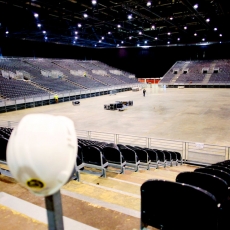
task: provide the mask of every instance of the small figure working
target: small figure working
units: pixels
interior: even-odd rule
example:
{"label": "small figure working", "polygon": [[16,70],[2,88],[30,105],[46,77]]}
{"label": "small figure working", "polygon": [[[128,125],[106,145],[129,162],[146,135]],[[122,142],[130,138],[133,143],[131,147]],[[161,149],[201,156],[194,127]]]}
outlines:
{"label": "small figure working", "polygon": [[143,95],[145,98],[146,91],[147,90],[143,89]]}

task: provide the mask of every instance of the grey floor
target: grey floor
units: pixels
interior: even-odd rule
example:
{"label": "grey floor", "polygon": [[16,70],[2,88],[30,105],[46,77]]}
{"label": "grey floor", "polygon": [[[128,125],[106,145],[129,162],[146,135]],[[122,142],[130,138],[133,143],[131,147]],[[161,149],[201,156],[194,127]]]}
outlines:
{"label": "grey floor", "polygon": [[[162,89],[156,85],[151,88],[148,87],[146,97],[143,97],[142,92],[126,92],[115,95],[108,95],[81,100],[80,106],[73,106],[72,102],[68,102],[47,106],[0,114],[0,120],[19,121],[24,115],[32,113],[44,113],[56,115],[63,115],[68,117],[73,120],[77,130],[88,130],[124,134],[166,139],[199,142],[226,146],[230,146],[230,89]],[[126,101],[133,100],[134,105],[123,112],[104,110],[104,104],[111,103],[117,101]]]}

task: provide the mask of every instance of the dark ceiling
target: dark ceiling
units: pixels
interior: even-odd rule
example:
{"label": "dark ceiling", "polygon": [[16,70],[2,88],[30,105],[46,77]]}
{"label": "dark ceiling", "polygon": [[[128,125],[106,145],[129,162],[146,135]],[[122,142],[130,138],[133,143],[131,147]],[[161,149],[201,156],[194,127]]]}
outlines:
{"label": "dark ceiling", "polygon": [[[229,28],[230,18],[230,0],[154,0],[150,1],[142,0],[138,1],[98,0],[95,6],[90,0],[0,0],[0,37],[6,37],[16,39],[31,40],[90,47],[123,47],[152,46],[169,45],[208,44],[230,42],[230,32]],[[198,4],[198,9],[194,8],[194,4]],[[152,5],[146,5],[149,1]],[[34,17],[37,12],[38,18]]]}

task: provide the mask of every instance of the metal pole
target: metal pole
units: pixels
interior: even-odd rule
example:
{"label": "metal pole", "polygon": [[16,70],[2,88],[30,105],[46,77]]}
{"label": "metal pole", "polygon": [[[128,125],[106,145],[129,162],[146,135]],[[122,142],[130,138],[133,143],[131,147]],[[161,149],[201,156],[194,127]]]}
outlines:
{"label": "metal pole", "polygon": [[45,197],[45,201],[47,213],[48,221],[48,229],[51,230],[64,230],[63,219],[62,206],[60,190],[54,194],[50,196]]}

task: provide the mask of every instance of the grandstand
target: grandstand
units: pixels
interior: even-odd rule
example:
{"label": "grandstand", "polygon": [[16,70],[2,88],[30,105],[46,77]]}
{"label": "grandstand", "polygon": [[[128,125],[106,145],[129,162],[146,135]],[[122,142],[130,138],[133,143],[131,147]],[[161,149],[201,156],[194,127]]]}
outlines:
{"label": "grandstand", "polygon": [[[65,230],[79,229],[84,230],[118,230],[122,229],[133,230],[229,230],[230,200],[230,114],[230,58],[229,1],[217,0],[207,0],[203,1],[187,0],[136,1],[132,0],[94,0],[90,1],[76,0],[61,1],[39,0],[28,1],[22,0],[0,0],[0,7],[0,221],[0,229],[9,230],[23,230],[64,229],[51,226],[52,208],[59,216],[53,224],[57,226],[63,216]],[[33,194],[19,182],[28,169],[28,176],[38,164],[30,161],[26,170],[17,170],[21,177],[16,182],[6,151],[13,136],[12,131],[17,127],[22,118],[29,114],[44,114],[69,117],[73,122],[76,132],[78,154],[74,160],[75,167],[70,177],[60,173],[57,177],[58,184],[65,176],[70,180],[60,189],[63,213],[60,206],[51,207],[50,202],[54,197],[40,197]],[[51,162],[48,172],[53,170],[57,161],[60,167],[68,165],[59,159],[56,150],[53,157],[48,148],[42,159],[43,163]],[[19,135],[22,142],[17,143],[25,148],[36,145],[36,150],[43,146],[39,140],[47,140],[43,135],[33,138],[34,144],[23,135]],[[124,110],[107,110],[107,105],[114,103],[131,101],[133,105]],[[53,141],[46,142],[56,147],[62,142],[61,134],[52,135]],[[26,181],[35,187],[46,183],[36,176]],[[19,154],[19,162],[25,167],[26,157]],[[47,126],[43,132],[45,136],[54,130]],[[40,175],[48,175],[39,167]],[[68,155],[67,151],[63,151],[63,159]],[[37,128],[30,124],[31,131]],[[143,98],[143,88],[147,92]]]}
{"label": "grandstand", "polygon": [[230,73],[229,60],[212,60],[208,61],[208,60],[203,61],[203,60],[197,61],[179,61],[175,63],[163,77],[158,85],[164,85],[168,87],[176,87],[180,86],[189,87],[202,87],[207,88],[211,87],[220,88],[229,88],[230,84],[230,77],[229,79]]}

